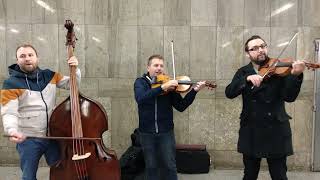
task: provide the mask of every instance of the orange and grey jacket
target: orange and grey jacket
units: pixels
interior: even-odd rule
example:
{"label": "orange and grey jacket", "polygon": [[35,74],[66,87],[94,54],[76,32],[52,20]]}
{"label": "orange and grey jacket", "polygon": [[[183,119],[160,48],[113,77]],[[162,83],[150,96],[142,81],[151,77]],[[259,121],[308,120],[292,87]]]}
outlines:
{"label": "orange and grey jacket", "polygon": [[[61,75],[61,74],[47,69],[43,70],[39,68],[32,73],[27,74],[20,70],[18,64],[14,64],[9,67],[9,78],[4,81],[3,87],[1,90],[1,114],[5,133],[9,133],[12,131],[17,131],[22,133],[27,136],[46,136],[48,123],[49,118],[55,105],[56,93],[56,88],[69,89],[69,77]],[[80,82],[81,74],[78,68],[76,74],[78,83]]]}

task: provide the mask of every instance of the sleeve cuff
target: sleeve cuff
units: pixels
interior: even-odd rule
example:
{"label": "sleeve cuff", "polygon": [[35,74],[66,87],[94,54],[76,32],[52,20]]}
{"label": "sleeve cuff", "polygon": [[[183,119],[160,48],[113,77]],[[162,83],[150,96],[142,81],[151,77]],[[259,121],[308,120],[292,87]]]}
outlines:
{"label": "sleeve cuff", "polygon": [[13,128],[11,128],[7,130],[8,135],[10,135],[14,132],[18,132],[17,129]]}
{"label": "sleeve cuff", "polygon": [[241,90],[250,85],[252,83],[250,82],[249,82],[246,80],[249,75],[245,75],[247,76],[244,76],[240,85],[239,88]]}
{"label": "sleeve cuff", "polygon": [[291,75],[288,77],[292,80],[298,81],[299,82],[303,81],[303,76],[304,76],[302,72],[301,74],[297,76],[295,75]]}
{"label": "sleeve cuff", "polygon": [[189,93],[195,96],[198,92],[193,89],[195,88],[192,88]]}
{"label": "sleeve cuff", "polygon": [[157,94],[162,94],[160,93],[164,92],[161,87],[160,85],[159,87],[155,88],[154,89],[155,92],[157,92]]}

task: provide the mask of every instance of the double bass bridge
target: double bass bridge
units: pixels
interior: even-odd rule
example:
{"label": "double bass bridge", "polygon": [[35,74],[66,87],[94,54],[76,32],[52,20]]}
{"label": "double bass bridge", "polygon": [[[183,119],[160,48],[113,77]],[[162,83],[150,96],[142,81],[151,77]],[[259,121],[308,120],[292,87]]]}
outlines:
{"label": "double bass bridge", "polygon": [[87,158],[92,154],[89,152],[85,153],[87,154],[81,155],[79,156],[78,154],[74,154],[72,158],[72,160],[76,161],[77,160],[82,160]]}

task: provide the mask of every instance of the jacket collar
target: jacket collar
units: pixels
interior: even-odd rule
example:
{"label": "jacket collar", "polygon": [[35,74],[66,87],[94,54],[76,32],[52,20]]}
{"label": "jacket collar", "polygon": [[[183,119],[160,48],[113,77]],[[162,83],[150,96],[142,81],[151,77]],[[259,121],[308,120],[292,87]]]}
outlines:
{"label": "jacket collar", "polygon": [[247,73],[251,75],[256,74],[256,73],[253,66],[251,62],[245,66],[244,65],[244,69],[243,69],[246,73],[247,75]]}

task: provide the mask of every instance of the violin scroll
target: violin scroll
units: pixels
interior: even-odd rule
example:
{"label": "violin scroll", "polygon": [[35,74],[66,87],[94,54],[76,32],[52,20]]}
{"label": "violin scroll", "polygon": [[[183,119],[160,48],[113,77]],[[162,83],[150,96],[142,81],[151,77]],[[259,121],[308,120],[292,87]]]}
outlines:
{"label": "violin scroll", "polygon": [[217,87],[217,84],[215,82],[211,81],[205,81],[206,88],[207,87],[209,87],[207,88],[211,90]]}
{"label": "violin scroll", "polygon": [[307,68],[308,69],[314,70],[320,68],[320,64],[318,63],[309,63],[311,62],[304,61],[305,65]]}

